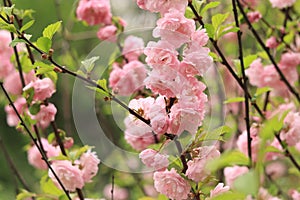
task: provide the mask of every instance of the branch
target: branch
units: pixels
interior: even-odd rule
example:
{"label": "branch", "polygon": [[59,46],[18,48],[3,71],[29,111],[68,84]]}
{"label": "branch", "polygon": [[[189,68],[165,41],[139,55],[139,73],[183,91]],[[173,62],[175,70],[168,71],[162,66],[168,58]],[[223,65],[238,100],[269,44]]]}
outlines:
{"label": "branch", "polygon": [[[238,42],[239,54],[239,58],[241,66],[242,75],[243,81],[243,85],[245,101],[245,117],[247,136],[247,144],[248,154],[250,165],[248,166],[252,166],[252,154],[251,143],[252,139],[250,133],[250,120],[249,101],[247,83],[247,78],[245,72],[245,68],[243,58],[243,54],[242,41],[241,37],[242,33],[239,28],[237,34]],[[232,0],[232,4],[233,8],[234,16],[236,27],[240,28],[239,23],[238,15],[236,5],[235,0]]]}
{"label": "branch", "polygon": [[3,85],[3,82],[0,82],[0,85],[5,95],[13,109],[19,119],[21,123],[20,123],[24,128],[25,130],[28,134],[36,146],[42,157],[42,158],[45,162],[50,170],[53,174],[57,180],[59,184],[67,196],[69,200],[71,200],[71,196],[70,198],[68,191],[65,188],[61,181],[53,169],[50,163],[47,159],[47,157],[45,153],[38,144],[36,139],[35,139],[33,135],[18,112],[14,104],[6,90]]}
{"label": "branch", "polygon": [[267,54],[270,60],[271,61],[280,77],[280,80],[284,82],[290,92],[297,98],[298,102],[300,102],[300,96],[298,92],[293,88],[284,75],[273,57],[270,52],[268,47],[266,47],[264,43],[260,37],[257,32],[252,25],[247,16],[242,6],[239,1],[240,0],[237,0],[237,4],[245,20],[248,25],[249,29],[252,33],[260,45]]}
{"label": "branch", "polygon": [[[209,38],[210,41],[221,58],[221,63],[228,69],[230,73],[237,82],[240,87],[244,90],[243,83],[240,78],[239,78],[235,72],[218,46],[217,41],[212,38]],[[205,25],[203,21],[201,16],[198,13],[195,8],[189,0],[188,6],[192,9],[192,10],[195,16],[196,16],[196,20],[197,20],[203,28]],[[256,103],[255,102],[251,102],[251,103],[262,118],[265,119],[265,117],[263,113]],[[249,92],[245,91],[244,91],[247,95],[249,99],[253,99],[252,98]]]}

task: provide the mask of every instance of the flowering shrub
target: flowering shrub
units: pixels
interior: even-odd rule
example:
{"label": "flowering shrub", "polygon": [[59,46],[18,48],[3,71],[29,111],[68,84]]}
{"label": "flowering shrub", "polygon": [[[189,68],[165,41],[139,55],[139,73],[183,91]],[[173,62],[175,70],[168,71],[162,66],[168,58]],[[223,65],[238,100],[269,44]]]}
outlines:
{"label": "flowering shrub", "polygon": [[[122,2],[117,6],[113,0],[77,0],[71,19],[64,19],[61,10],[62,2],[55,1],[57,14],[62,20],[50,24],[39,30],[34,29],[42,19],[36,17],[31,9],[24,9],[10,0],[4,0],[0,8],[0,70],[1,102],[5,111],[7,124],[20,132],[14,138],[25,138],[28,163],[35,169],[34,177],[41,180],[32,187],[23,176],[24,170],[11,159],[11,154],[0,137],[0,146],[16,180],[17,200],[39,200],[136,199],[142,200],[187,199],[205,200],[230,199],[294,199],[299,199],[300,156],[299,105],[300,101],[299,80],[300,50],[300,1],[294,0],[260,2],[255,0],[209,1],[187,0],[134,0],[135,7],[125,8],[128,2]],[[130,14],[136,12],[156,17],[150,34],[144,29],[142,33],[130,31],[130,17],[125,20],[122,12]],[[75,78],[72,103],[73,119],[70,113],[70,81],[63,80],[62,76]],[[80,45],[77,41],[91,39],[100,43],[93,51],[89,42]],[[78,119],[75,114],[77,110],[81,114]],[[116,8],[124,6],[121,11]],[[78,105],[78,99],[83,101]]]}

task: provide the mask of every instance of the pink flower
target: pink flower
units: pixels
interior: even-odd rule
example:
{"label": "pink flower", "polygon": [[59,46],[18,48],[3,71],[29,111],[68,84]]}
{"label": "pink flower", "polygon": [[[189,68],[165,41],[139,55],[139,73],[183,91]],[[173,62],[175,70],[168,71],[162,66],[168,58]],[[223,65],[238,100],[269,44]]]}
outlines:
{"label": "pink flower", "polygon": [[[260,145],[260,138],[256,135],[258,127],[251,127],[250,132],[250,136],[252,140],[251,143],[251,149],[252,157],[253,161],[256,161],[257,159],[258,154]],[[237,146],[240,151],[246,155],[248,155],[248,145],[247,132],[246,130],[242,132],[242,133],[238,138],[237,142]]]}
{"label": "pink flower", "polygon": [[[125,138],[128,143],[135,149],[138,150],[142,150],[146,148],[151,144],[155,142],[153,134],[152,128],[140,120],[138,120],[135,116],[131,115],[127,116],[124,121],[126,129],[125,130]],[[149,119],[148,114],[150,109],[154,102],[154,98],[148,97],[146,98],[134,99],[130,101],[129,105],[128,106],[132,109],[136,111],[143,117],[146,119]]]}
{"label": "pink flower", "polygon": [[40,106],[40,110],[37,114],[32,116],[32,119],[37,120],[37,125],[43,129],[47,128],[51,122],[55,120],[55,116],[57,111],[56,107],[51,103],[47,103],[49,104],[47,106],[43,105]]}
{"label": "pink flower", "polygon": [[193,160],[188,161],[187,166],[188,164],[188,168],[186,172],[186,176],[190,179],[196,182],[202,181],[206,179],[210,174],[209,170],[206,169],[206,166],[207,162],[213,159],[220,157],[220,153],[216,148],[215,146],[202,146],[204,147],[200,147],[193,150],[195,158],[193,158]]}
{"label": "pink flower", "polygon": [[5,30],[0,30],[0,56],[1,60],[3,59],[7,59],[9,60],[13,53],[13,47],[12,49],[9,45],[11,41],[11,37],[10,32],[9,32]]}
{"label": "pink flower", "polygon": [[95,152],[91,152],[91,150],[88,150],[86,153],[82,154],[79,161],[80,161],[81,171],[82,171],[82,175],[84,182],[91,182],[91,179],[97,174],[98,170],[98,165],[100,162],[100,161],[97,156]]}
{"label": "pink flower", "polygon": [[[75,188],[81,189],[84,185],[84,181],[82,175],[82,171],[76,165],[72,165],[71,161],[65,160],[56,160],[51,166],[66,189],[67,190],[73,192],[77,189]],[[52,180],[58,188],[61,188],[57,180],[51,170],[49,168],[48,175]]]}
{"label": "pink flower", "polygon": [[163,134],[167,131],[168,127],[168,116],[166,110],[166,104],[164,98],[165,97],[159,96],[155,101],[155,102],[151,107],[148,114],[146,115],[148,115],[151,122],[151,126],[154,132],[158,134]]}
{"label": "pink flower", "polygon": [[260,58],[255,60],[250,64],[250,67],[245,71],[247,76],[248,76],[250,84],[253,85],[260,87],[261,87],[262,83],[261,84],[262,77],[263,65]]}
{"label": "pink flower", "polygon": [[266,45],[267,47],[271,49],[275,49],[279,44],[277,41],[276,37],[274,36],[270,37],[268,40],[267,38]]}
{"label": "pink flower", "polygon": [[281,200],[281,199],[277,197],[273,197],[273,196],[269,194],[268,190],[267,190],[264,188],[259,188],[258,197],[257,197],[258,199],[267,200]]}
{"label": "pink flower", "polygon": [[112,14],[111,13],[110,8],[110,4],[109,0],[80,0],[77,8],[76,13],[78,19],[86,21],[89,25],[104,24],[106,25],[111,23]]}
{"label": "pink flower", "polygon": [[275,180],[285,175],[286,171],[287,173],[287,168],[284,163],[280,162],[273,162],[267,165],[265,170],[268,175],[273,179],[271,180]]}
{"label": "pink flower", "polygon": [[55,94],[55,86],[51,79],[49,78],[44,78],[42,79],[37,79],[33,81],[32,81],[23,88],[24,92],[25,91],[29,89],[32,88],[34,89],[34,95],[33,100],[38,101],[42,101],[46,99],[51,97],[54,92]]}
{"label": "pink flower", "polygon": [[169,164],[168,157],[167,155],[163,155],[152,149],[144,149],[139,155],[140,158],[144,164],[148,167],[154,168],[156,170],[165,170],[168,166]]}
{"label": "pink flower", "polygon": [[202,29],[198,30],[192,33],[191,38],[191,44],[189,45],[193,45],[202,46],[202,47],[206,45],[209,39],[209,38],[206,32],[206,29]]}
{"label": "pink flower", "polygon": [[127,190],[123,188],[118,187],[120,186],[114,185],[112,188],[112,184],[107,184],[104,188],[104,192],[103,190],[104,195],[107,199],[111,199],[111,191],[113,187],[113,199],[116,200],[127,200],[129,195]]}
{"label": "pink flower", "polygon": [[110,74],[109,81],[109,86],[113,88],[114,92],[119,94],[120,95],[125,96],[129,96],[130,95],[144,86],[143,82],[146,77],[147,71],[143,63],[142,63],[138,61],[133,61],[124,65],[122,69],[117,65],[113,65],[113,70]]}
{"label": "pink flower", "polygon": [[300,193],[299,192],[295,190],[290,190],[292,191],[289,191],[290,198],[291,196],[293,200],[299,200],[300,198]]}
{"label": "pink flower", "polygon": [[144,82],[147,88],[151,89],[153,93],[157,93],[161,95],[163,95],[169,98],[174,97],[180,94],[183,90],[184,85],[187,81],[187,79],[175,69],[167,65],[163,65],[160,67],[154,68],[148,75]]}
{"label": "pink flower", "polygon": [[214,197],[230,190],[230,187],[229,186],[225,186],[224,188],[224,183],[219,183],[214,189],[210,191],[210,198]]}
{"label": "pink flower", "polygon": [[[7,91],[8,92],[14,95],[21,95],[22,93],[22,85],[19,73],[17,70],[13,70],[4,80],[4,86]],[[23,77],[24,77],[25,84],[27,84],[31,81],[35,80],[34,70],[33,72],[33,70],[28,73],[23,73]]]}
{"label": "pink flower", "polygon": [[184,14],[185,10],[186,7],[188,2],[185,0],[137,0],[137,4],[141,9],[148,10],[151,12],[161,12],[159,13],[163,14],[167,13],[170,9],[176,9],[177,12]]}
{"label": "pink flower", "polygon": [[155,172],[153,177],[154,181],[154,186],[157,191],[165,195],[169,198],[174,199],[179,199],[177,200],[183,199],[187,199],[190,192],[191,187],[189,184],[189,182],[184,179],[178,174],[174,168],[172,168],[169,172],[167,169],[164,171],[159,171]]}
{"label": "pink flower", "polygon": [[14,68],[12,64],[9,59],[1,58],[1,54],[0,56],[1,60],[0,65],[0,79],[2,79],[6,77],[11,73]]}
{"label": "pink flower", "polygon": [[279,61],[280,68],[289,68],[287,69],[296,68],[299,64],[300,66],[300,53],[288,52],[281,55],[280,63]]}
{"label": "pink flower", "polygon": [[[12,126],[17,126],[20,120],[19,119],[19,118],[15,112],[12,106],[8,105],[6,106],[5,107],[5,111],[7,115],[7,123],[8,125],[14,127]],[[17,111],[21,116],[26,109],[27,111],[27,106],[26,99],[23,97],[19,97],[14,103],[14,105]]]}
{"label": "pink flower", "polygon": [[157,26],[153,31],[153,36],[156,37],[161,37],[162,40],[165,40],[174,45],[176,48],[189,41],[193,32],[195,31],[195,24],[194,20],[188,19],[184,17],[184,14],[180,13],[179,13],[175,10],[170,10],[170,12],[165,14],[163,18],[160,18],[157,22]]}
{"label": "pink flower", "polygon": [[152,67],[155,68],[159,68],[165,65],[172,67],[176,67],[179,63],[179,61],[177,57],[178,56],[178,52],[176,50],[173,45],[165,41],[160,40],[156,43],[157,42],[150,41],[144,51],[144,53],[147,57],[146,58],[146,63]]}
{"label": "pink flower", "polygon": [[259,21],[262,17],[261,13],[258,11],[252,11],[254,12],[249,12],[247,13],[247,17],[251,23],[254,23]]}
{"label": "pink flower", "polygon": [[122,53],[125,57],[126,58],[130,61],[138,60],[139,56],[143,53],[144,46],[144,42],[142,38],[137,37],[130,35],[125,39],[123,48]]}
{"label": "pink flower", "polygon": [[[213,58],[209,56],[210,49],[199,46],[192,45],[190,48],[185,50],[183,56],[184,54],[184,57],[183,62],[187,65],[192,68],[194,68],[194,70],[191,75],[196,75],[197,74],[202,76],[211,65],[212,67],[213,62]],[[199,72],[195,74],[194,74],[195,72]]]}
{"label": "pink flower", "polygon": [[274,160],[278,159],[278,158],[283,156],[281,152],[283,152],[282,146],[281,145],[277,139],[275,137],[274,139],[270,145],[270,146],[274,147],[276,152],[267,152],[265,156],[265,160]]}
{"label": "pink flower", "polygon": [[[38,169],[40,169],[47,170],[48,168],[47,164],[45,162],[42,158],[41,154],[38,149],[34,144],[28,151],[27,153],[28,155],[28,162],[33,166]],[[41,143],[42,141],[43,148],[46,152],[47,157],[49,158],[57,156],[60,154],[60,149],[50,144],[49,144],[47,139],[41,138]]]}
{"label": "pink flower", "polygon": [[233,185],[235,180],[240,176],[248,172],[250,170],[247,167],[243,166],[234,166],[232,167],[227,167],[224,169],[224,173],[226,184],[230,186],[230,188],[232,188],[235,186]]}
{"label": "pink flower", "polygon": [[97,35],[97,37],[101,40],[106,40],[112,42],[116,42],[117,36],[116,38],[117,28],[115,25],[108,25],[103,27],[102,27],[98,30]]}
{"label": "pink flower", "polygon": [[273,8],[274,7],[278,8],[280,9],[292,6],[296,1],[297,0],[269,0],[271,3]]}
{"label": "pink flower", "polygon": [[299,124],[300,118],[300,114],[299,112],[295,113],[293,112],[291,112],[285,117],[284,122],[284,123],[287,128],[281,131],[280,134],[280,138],[285,141],[290,146],[295,146],[300,139],[300,122]]}

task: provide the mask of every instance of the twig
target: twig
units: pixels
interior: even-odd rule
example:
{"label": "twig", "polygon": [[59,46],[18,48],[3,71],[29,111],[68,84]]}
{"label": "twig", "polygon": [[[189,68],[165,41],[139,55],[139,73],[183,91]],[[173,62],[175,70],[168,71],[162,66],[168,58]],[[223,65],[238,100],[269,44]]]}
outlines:
{"label": "twig", "polygon": [[[242,33],[239,28],[239,30],[237,32],[238,43],[239,53],[239,58],[241,66],[242,75],[243,81],[243,85],[245,101],[245,117],[247,136],[247,145],[249,161],[249,166],[252,166],[252,154],[251,143],[252,141],[250,133],[250,122],[249,99],[247,93],[248,93],[247,82],[247,78],[245,72],[245,68],[243,58],[243,54],[242,41],[241,37]],[[239,23],[238,14],[235,0],[232,0],[232,4],[233,8],[234,16],[236,27],[240,28]]]}
{"label": "twig", "polygon": [[280,137],[278,133],[277,135],[275,132],[275,136],[279,142],[281,146],[284,150],[285,151],[285,155],[290,159],[293,164],[298,170],[300,173],[300,166],[295,159],[288,149],[289,148],[285,148],[285,144],[284,146],[283,142]]}
{"label": "twig", "polygon": [[266,47],[264,43],[260,37],[257,32],[252,25],[247,16],[242,6],[239,1],[240,0],[237,0],[237,4],[239,8],[239,9],[243,16],[245,20],[248,25],[249,29],[252,33],[260,45],[267,54],[270,60],[271,61],[280,77],[280,80],[284,82],[284,83],[292,94],[297,98],[298,102],[300,102],[300,96],[298,92],[293,88],[284,75],[273,57],[270,52],[268,47]]}
{"label": "twig", "polygon": [[111,194],[111,200],[114,200],[114,175],[112,175],[112,181]]}

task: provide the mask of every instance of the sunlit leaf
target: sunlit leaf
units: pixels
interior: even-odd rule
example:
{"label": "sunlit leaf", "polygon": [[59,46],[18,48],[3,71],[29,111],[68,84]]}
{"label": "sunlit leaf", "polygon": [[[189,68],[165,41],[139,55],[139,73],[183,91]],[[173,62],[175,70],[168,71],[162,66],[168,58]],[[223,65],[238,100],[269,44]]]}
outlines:
{"label": "sunlit leaf", "polygon": [[57,21],[59,22],[56,22],[47,26],[44,30],[43,33],[43,37],[46,37],[51,40],[53,36],[59,29],[61,25],[62,21]]}

